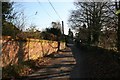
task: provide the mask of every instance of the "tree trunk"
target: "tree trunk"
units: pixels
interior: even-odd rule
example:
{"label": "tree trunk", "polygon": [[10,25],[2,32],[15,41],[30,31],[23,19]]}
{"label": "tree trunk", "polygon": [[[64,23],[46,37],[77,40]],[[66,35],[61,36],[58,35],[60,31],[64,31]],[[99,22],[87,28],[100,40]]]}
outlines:
{"label": "tree trunk", "polygon": [[120,50],[120,13],[118,16],[118,29],[117,33],[118,41],[117,39],[118,44],[117,42],[117,48],[119,52]]}
{"label": "tree trunk", "polygon": [[60,51],[60,37],[58,35],[57,40],[58,46],[57,49],[58,47],[57,52]]}
{"label": "tree trunk", "polygon": [[[118,15],[118,23],[117,36],[117,50],[120,51],[120,12]],[[117,4],[117,0],[115,0],[115,4],[116,10],[119,10],[120,8],[120,2],[119,0],[119,5]]]}

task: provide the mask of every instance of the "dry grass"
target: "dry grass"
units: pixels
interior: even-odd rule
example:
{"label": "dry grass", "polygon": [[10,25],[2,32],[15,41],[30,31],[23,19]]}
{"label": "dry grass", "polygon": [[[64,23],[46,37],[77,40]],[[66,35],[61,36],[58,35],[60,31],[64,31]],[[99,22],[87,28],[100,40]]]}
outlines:
{"label": "dry grass", "polygon": [[50,60],[50,58],[39,58],[35,60],[31,60],[25,61],[19,64],[10,65],[3,67],[2,72],[2,77],[3,79],[10,78],[17,78],[22,76],[26,76],[32,73],[41,68],[45,67],[47,64],[48,66],[48,64]]}

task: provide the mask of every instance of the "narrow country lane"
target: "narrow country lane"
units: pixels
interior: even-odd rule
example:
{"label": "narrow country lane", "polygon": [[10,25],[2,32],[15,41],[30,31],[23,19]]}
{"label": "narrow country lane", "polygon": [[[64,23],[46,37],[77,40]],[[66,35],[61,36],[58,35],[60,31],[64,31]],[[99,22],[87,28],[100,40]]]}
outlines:
{"label": "narrow country lane", "polygon": [[99,53],[83,51],[82,49],[77,47],[74,45],[70,45],[70,47],[60,52],[58,53],[60,54],[55,54],[53,58],[52,58],[50,62],[51,62],[51,64],[43,68],[32,74],[28,76],[27,80],[36,80],[34,79],[39,80],[61,80],[61,78],[65,80],[74,80],[82,78],[120,78],[120,65],[116,62],[108,55],[104,53]]}

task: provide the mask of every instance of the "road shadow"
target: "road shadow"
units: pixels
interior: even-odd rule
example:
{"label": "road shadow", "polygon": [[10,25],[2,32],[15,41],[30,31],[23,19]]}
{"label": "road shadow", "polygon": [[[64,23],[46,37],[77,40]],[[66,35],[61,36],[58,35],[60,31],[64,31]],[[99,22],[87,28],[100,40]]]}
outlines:
{"label": "road shadow", "polygon": [[61,50],[58,52],[72,52],[68,50],[64,51],[66,50]]}
{"label": "road shadow", "polygon": [[[70,73],[72,69],[76,63],[74,58],[71,52],[71,50],[66,48],[65,50],[64,48],[64,52],[59,52],[61,53],[56,54],[56,56],[54,56],[50,62],[51,62],[51,65],[45,66],[47,67],[42,68],[36,72],[32,74],[30,74],[27,78],[27,80],[34,80],[32,79],[37,80],[57,80],[63,78],[66,80],[69,80],[70,74]],[[24,80],[26,80],[25,78]]]}
{"label": "road shadow", "polygon": [[70,51],[72,50],[67,47],[61,50],[58,51],[60,52],[72,52]]}
{"label": "road shadow", "polygon": [[81,47],[72,46],[71,48],[70,46],[74,59],[75,57],[76,63],[76,64],[73,69],[71,73],[70,74],[70,80],[80,79],[87,78],[98,78],[96,79],[101,78],[120,78],[119,75],[120,77],[120,69],[119,64],[114,61],[110,56],[105,53],[96,51],[96,49],[91,51],[89,50],[84,50],[87,48]]}

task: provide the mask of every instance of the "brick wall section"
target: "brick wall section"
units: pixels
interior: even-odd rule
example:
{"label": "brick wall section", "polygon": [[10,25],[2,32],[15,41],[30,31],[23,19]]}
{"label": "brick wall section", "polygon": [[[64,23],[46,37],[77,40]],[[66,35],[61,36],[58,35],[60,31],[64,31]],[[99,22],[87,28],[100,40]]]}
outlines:
{"label": "brick wall section", "polygon": [[[36,59],[40,57],[42,57],[47,54],[47,55],[57,51],[57,42],[55,41],[42,40],[36,39],[27,39],[27,41],[19,41],[4,39],[3,37],[2,42],[2,55],[0,57],[2,57],[2,66],[5,66],[9,64],[13,64],[24,61],[30,59]],[[61,46],[60,48],[63,49],[65,48],[65,45],[62,41]]]}

